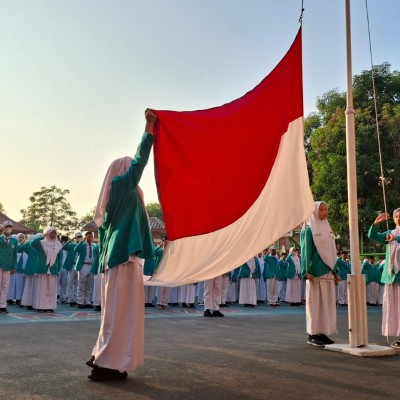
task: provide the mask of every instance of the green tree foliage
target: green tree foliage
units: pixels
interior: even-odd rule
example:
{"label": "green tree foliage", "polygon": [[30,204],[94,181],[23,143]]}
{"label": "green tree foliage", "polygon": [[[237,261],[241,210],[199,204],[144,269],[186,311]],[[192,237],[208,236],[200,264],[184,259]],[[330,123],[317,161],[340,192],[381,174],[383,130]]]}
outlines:
{"label": "green tree foliage", "polygon": [[156,217],[160,219],[161,220],[163,220],[163,215],[161,207],[159,203],[149,203],[147,204],[146,205],[146,209],[150,217]]}
{"label": "green tree foliage", "polygon": [[[346,246],[349,240],[348,219],[345,108],[346,110],[346,94],[332,89],[317,100],[317,112],[308,116],[305,120],[305,144],[309,169],[311,186],[315,199],[325,201],[330,205],[329,220],[334,232],[342,237],[338,244]],[[366,234],[378,211],[383,211],[384,207],[377,138],[372,87],[371,72],[367,70],[353,78],[353,94],[355,111],[356,141],[357,184],[360,236],[364,244],[364,251],[381,251],[382,248],[367,240]],[[378,115],[387,199],[389,213],[400,205],[400,74],[397,70],[391,72],[390,64],[385,63],[374,68],[378,107]]]}
{"label": "green tree foliage", "polygon": [[0,212],[5,213],[5,210],[3,205],[0,201]]}
{"label": "green tree foliage", "polygon": [[69,194],[69,190],[62,189],[52,186],[50,188],[42,187],[40,191],[34,192],[29,199],[31,203],[26,209],[21,210],[23,218],[20,222],[31,227],[37,231],[42,231],[48,227],[53,226],[62,233],[71,233],[78,228],[78,220],[75,213],[66,199],[66,195]]}
{"label": "green tree foliage", "polygon": [[87,224],[92,222],[93,220],[94,215],[96,207],[94,207],[84,215],[80,220],[79,224],[80,226],[84,226]]}

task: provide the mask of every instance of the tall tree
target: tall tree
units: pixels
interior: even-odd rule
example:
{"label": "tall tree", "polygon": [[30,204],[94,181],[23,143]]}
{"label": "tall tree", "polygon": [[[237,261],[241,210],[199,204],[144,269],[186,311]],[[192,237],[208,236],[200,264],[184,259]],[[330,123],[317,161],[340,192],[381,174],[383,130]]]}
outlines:
{"label": "tall tree", "polygon": [[[317,112],[307,117],[305,121],[305,143],[310,174],[311,187],[316,200],[325,200],[330,206],[330,222],[334,231],[340,237],[339,244],[348,245],[349,234],[348,229],[348,213],[345,122],[346,94],[332,89],[317,100]],[[382,186],[375,121],[371,76],[371,71],[366,70],[353,78],[353,93],[356,116],[356,146],[357,180],[360,236],[364,244],[364,251],[383,250],[377,245],[367,241],[366,234],[378,211],[383,211],[384,207],[383,203]],[[387,192],[388,210],[392,210],[400,205],[400,129],[400,73],[396,71],[391,72],[389,63],[385,63],[374,68],[375,81],[378,103],[378,118],[380,131],[385,183]]]}
{"label": "tall tree", "polygon": [[154,203],[147,203],[146,205],[146,209],[150,217],[156,217],[160,219],[161,220],[163,220],[163,213],[160,204],[158,203],[152,202]]}
{"label": "tall tree", "polygon": [[79,225],[82,226],[83,226],[93,221],[93,219],[96,207],[94,207],[84,215],[79,221]]}
{"label": "tall tree", "polygon": [[49,187],[51,188],[42,187],[40,191],[34,192],[30,198],[31,203],[26,209],[20,210],[23,216],[21,223],[25,224],[32,227],[37,231],[41,231],[50,226],[56,227],[60,231],[64,233],[70,233],[77,229],[78,225],[78,220],[68,201],[67,202],[66,196],[70,191],[65,189],[61,189],[54,186]]}
{"label": "tall tree", "polygon": [[0,212],[5,213],[5,210],[3,205],[0,201]]}

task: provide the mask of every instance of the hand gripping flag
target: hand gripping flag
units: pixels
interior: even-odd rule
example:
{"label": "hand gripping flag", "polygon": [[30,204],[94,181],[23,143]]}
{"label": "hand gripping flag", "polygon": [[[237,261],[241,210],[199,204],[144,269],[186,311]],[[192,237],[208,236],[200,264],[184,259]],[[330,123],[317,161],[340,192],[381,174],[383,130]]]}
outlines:
{"label": "hand gripping flag", "polygon": [[154,148],[155,172],[158,191],[169,241],[156,272],[146,284],[155,285],[174,286],[196,282],[212,278],[238,267],[306,219],[313,210],[313,200],[309,185],[303,139],[302,51],[300,29],[289,51],[270,74],[258,85],[242,97],[222,106],[204,110],[179,112],[173,111],[155,111],[158,117]]}

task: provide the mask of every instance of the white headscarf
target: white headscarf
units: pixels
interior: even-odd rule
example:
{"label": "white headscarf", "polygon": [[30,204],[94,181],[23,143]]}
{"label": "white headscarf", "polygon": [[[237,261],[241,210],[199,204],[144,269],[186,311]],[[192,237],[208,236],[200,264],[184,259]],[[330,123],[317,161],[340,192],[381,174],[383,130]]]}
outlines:
{"label": "white headscarf", "polygon": [[289,253],[294,264],[295,268],[297,274],[300,274],[301,266],[300,259],[296,250],[295,251],[295,247],[291,247],[289,251]]}
{"label": "white headscarf", "polygon": [[314,203],[315,207],[313,212],[306,223],[306,225],[310,226],[314,243],[319,254],[324,263],[333,269],[336,263],[337,259],[337,252],[334,235],[327,219],[321,220],[319,217],[319,209],[321,204],[325,204],[327,206],[325,202],[319,201]]}
{"label": "white headscarf", "polygon": [[52,232],[57,232],[55,228],[54,227],[50,227],[45,232],[47,235],[41,240],[41,244],[44,251],[46,255],[46,265],[50,267],[54,264],[57,258],[57,256],[62,247],[61,243],[59,242],[57,238],[53,239],[51,239],[48,235]]}
{"label": "white headscarf", "polygon": [[[109,201],[110,191],[112,183],[113,178],[123,175],[126,173],[131,165],[133,158],[127,156],[115,160],[112,162],[107,171],[100,193],[94,216],[94,221],[98,227],[101,227],[104,221],[105,214]],[[137,185],[137,189],[145,210],[146,210],[143,197],[143,192],[141,188]]]}
{"label": "white headscarf", "polygon": [[[389,244],[390,254],[390,267],[391,265],[390,271],[394,270],[396,275],[400,270],[400,244],[395,240],[394,240]],[[396,225],[395,229],[390,232],[395,236],[395,237],[400,236],[400,226]],[[393,220],[397,213],[400,213],[400,208],[397,209],[393,211]]]}
{"label": "white headscarf", "polygon": [[255,271],[256,267],[256,265],[254,257],[252,258],[248,261],[247,261],[246,265],[247,264],[249,268],[252,273]]}

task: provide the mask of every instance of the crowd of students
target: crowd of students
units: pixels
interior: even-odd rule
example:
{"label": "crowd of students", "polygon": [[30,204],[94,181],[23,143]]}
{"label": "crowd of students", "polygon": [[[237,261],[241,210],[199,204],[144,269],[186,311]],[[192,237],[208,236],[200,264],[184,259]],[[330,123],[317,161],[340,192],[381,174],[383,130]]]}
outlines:
{"label": "crowd of students", "polygon": [[[3,241],[9,241],[10,255],[9,269],[10,273],[8,289],[4,290],[8,280],[3,278],[1,294],[3,298],[5,292],[7,303],[42,312],[53,312],[59,303],[67,303],[70,307],[87,308],[100,312],[100,286],[101,274],[98,274],[98,244],[93,242],[93,233],[76,232],[72,240],[62,235],[58,241],[56,228],[51,228],[43,234],[25,236],[22,232],[12,236],[12,223],[8,221],[3,225]],[[236,303],[248,308],[252,308],[265,303],[274,308],[284,302],[294,306],[299,306],[305,303],[305,281],[301,274],[301,262],[300,249],[291,247],[288,254],[284,251],[279,255],[275,246],[271,247],[232,271],[213,279],[213,289],[210,288],[210,282],[201,282],[174,288],[145,286],[145,307],[157,307],[161,310],[165,310],[172,306],[180,306],[184,308],[194,308],[198,305],[205,307],[204,316],[224,316],[218,309]],[[368,305],[382,305],[384,286],[381,282],[384,259],[376,265],[374,256],[369,256],[363,261],[362,272],[366,277]],[[343,306],[347,305],[347,274],[352,273],[347,251],[345,251],[338,255],[335,270],[340,279],[337,284],[336,297],[338,305]],[[144,265],[144,275],[152,275],[161,258],[166,237],[155,249],[155,257],[146,261]],[[4,299],[0,308],[0,312],[8,313]],[[213,306],[208,303],[212,295],[218,304]]]}

